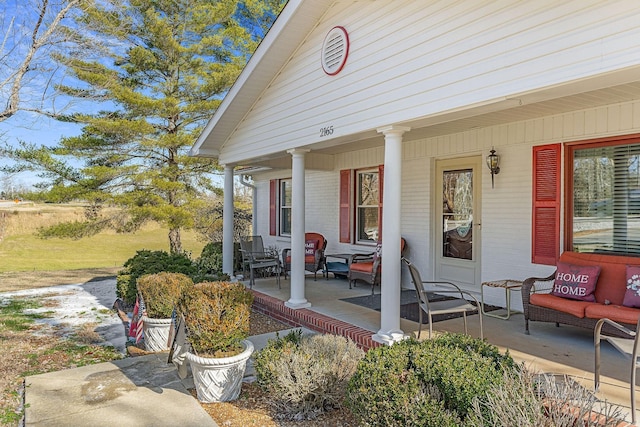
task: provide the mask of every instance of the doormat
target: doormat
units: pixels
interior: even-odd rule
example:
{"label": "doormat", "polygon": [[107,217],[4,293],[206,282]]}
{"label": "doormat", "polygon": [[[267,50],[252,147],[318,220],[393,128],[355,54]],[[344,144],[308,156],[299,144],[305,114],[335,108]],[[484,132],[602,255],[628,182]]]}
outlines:
{"label": "doormat", "polygon": [[[400,302],[400,316],[401,318],[417,322],[419,321],[419,306],[415,290],[402,290]],[[381,295],[378,294],[341,299],[343,301],[378,311],[381,311]],[[451,313],[432,316],[433,323],[441,321],[462,317],[462,313]],[[432,302],[450,300],[455,298],[429,293],[429,300]],[[485,312],[495,311],[501,309],[502,307],[487,305],[485,303]],[[428,317],[423,313],[423,324],[428,323]],[[477,310],[476,313],[467,313],[467,316],[477,314]]]}

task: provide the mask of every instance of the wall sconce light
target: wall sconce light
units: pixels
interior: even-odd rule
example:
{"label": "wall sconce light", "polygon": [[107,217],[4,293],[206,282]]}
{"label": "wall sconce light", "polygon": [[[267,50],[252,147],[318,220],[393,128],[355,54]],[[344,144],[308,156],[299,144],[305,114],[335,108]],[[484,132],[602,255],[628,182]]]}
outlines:
{"label": "wall sconce light", "polygon": [[493,189],[494,187],[494,175],[496,175],[500,172],[499,161],[499,157],[496,153],[493,147],[490,151],[490,154],[486,157],[486,161],[487,165],[491,172],[492,186]]}

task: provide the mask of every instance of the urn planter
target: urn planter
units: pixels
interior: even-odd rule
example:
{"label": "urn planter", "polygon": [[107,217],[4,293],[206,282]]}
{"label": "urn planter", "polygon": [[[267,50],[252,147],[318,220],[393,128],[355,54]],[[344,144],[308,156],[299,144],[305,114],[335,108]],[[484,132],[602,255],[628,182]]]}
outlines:
{"label": "urn planter", "polygon": [[169,333],[172,320],[171,318],[161,319],[151,318],[144,316],[142,319],[143,323],[144,341],[146,351],[155,352],[169,351]]}
{"label": "urn planter", "polygon": [[237,399],[239,396],[247,362],[254,350],[253,342],[244,339],[242,342],[243,351],[239,354],[233,356],[216,358],[206,357],[201,357],[189,352],[185,355],[187,360],[190,364],[197,393],[197,397],[200,402],[207,403],[229,401]]}

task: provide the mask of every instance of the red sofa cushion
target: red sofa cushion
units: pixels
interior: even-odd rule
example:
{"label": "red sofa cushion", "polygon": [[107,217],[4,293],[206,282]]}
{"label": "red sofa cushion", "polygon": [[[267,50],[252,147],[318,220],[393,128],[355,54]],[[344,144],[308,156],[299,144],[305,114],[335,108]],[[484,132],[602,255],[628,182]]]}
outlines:
{"label": "red sofa cushion", "polygon": [[559,261],[572,264],[587,266],[599,265],[601,270],[594,294],[597,302],[604,304],[607,300],[613,305],[622,305],[626,288],[626,265],[640,265],[640,258],[634,257],[605,255],[601,254],[579,253],[566,251],[561,256]]}
{"label": "red sofa cushion", "polygon": [[571,300],[553,295],[540,293],[533,293],[530,298],[530,303],[534,305],[551,309],[570,314],[583,319],[585,316],[585,311],[588,306],[597,305],[596,303],[576,300]]}
{"label": "red sofa cushion", "polygon": [[596,319],[606,318],[621,323],[631,324],[635,325],[640,317],[640,311],[636,308],[625,307],[620,305],[615,305],[593,304],[585,309],[585,317]]}
{"label": "red sofa cushion", "polygon": [[373,266],[373,262],[357,262],[350,264],[350,270],[354,271],[365,272],[372,272]]}

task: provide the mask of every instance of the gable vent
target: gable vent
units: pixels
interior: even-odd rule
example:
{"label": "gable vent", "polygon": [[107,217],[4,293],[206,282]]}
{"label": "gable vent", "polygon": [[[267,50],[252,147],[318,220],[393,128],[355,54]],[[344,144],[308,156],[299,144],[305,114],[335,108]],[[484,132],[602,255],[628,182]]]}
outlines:
{"label": "gable vent", "polygon": [[348,56],[349,48],[349,37],[344,27],[336,26],[329,31],[325,38],[322,49],[322,56],[321,60],[323,69],[325,73],[332,76],[337,74],[341,71],[345,64]]}

